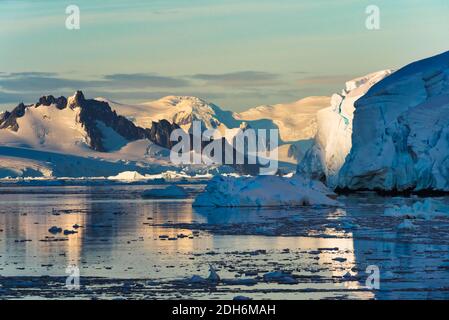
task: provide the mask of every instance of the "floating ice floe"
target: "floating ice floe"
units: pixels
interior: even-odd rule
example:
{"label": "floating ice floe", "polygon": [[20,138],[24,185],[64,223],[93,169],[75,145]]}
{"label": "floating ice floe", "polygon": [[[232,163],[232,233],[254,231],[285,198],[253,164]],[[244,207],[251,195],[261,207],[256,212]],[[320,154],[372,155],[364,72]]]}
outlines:
{"label": "floating ice floe", "polygon": [[270,272],[263,275],[263,277],[264,281],[269,282],[276,282],[282,284],[297,284],[298,280],[293,277],[290,273],[288,273],[281,271],[273,271],[275,272]]}
{"label": "floating ice floe", "polygon": [[190,175],[184,172],[180,172],[168,170],[164,172],[155,174],[147,174],[143,175],[136,171],[126,171],[122,172],[114,176],[110,176],[106,179],[111,180],[125,181],[129,182],[147,180],[177,180],[188,179],[199,180],[210,179],[214,176],[209,173],[202,174],[198,173],[193,175]]}
{"label": "floating ice floe", "polygon": [[349,271],[347,272],[342,276],[342,280],[345,281],[356,281],[358,279],[356,275],[354,275],[350,272]]}
{"label": "floating ice floe", "polygon": [[207,279],[209,283],[216,283],[220,282],[220,278],[214,267],[211,264],[209,268],[210,273]]}
{"label": "floating ice floe", "polygon": [[427,220],[439,216],[449,215],[449,207],[439,202],[431,199],[427,199],[422,202],[416,202],[411,206],[404,205],[402,206],[395,206],[391,208],[387,208],[384,213],[384,215],[394,217],[403,217],[415,219],[425,219]]}
{"label": "floating ice floe", "polygon": [[52,226],[48,231],[53,234],[62,233],[62,228],[60,228],[56,226]]}
{"label": "floating ice floe", "polygon": [[397,229],[401,231],[412,231],[416,229],[416,227],[411,220],[405,219],[404,221],[397,226]]}
{"label": "floating ice floe", "polygon": [[299,176],[288,178],[276,176],[239,177],[224,176],[215,176],[208,184],[204,192],[195,199],[193,206],[202,207],[271,207],[294,206],[322,205],[331,206],[337,206],[340,204],[332,198],[335,194],[320,182],[306,179]]}
{"label": "floating ice floe", "polygon": [[143,199],[144,198],[182,198],[187,196],[187,194],[184,188],[175,185],[171,185],[164,188],[158,188],[145,190],[142,194]]}
{"label": "floating ice floe", "polygon": [[211,264],[209,267],[209,276],[206,278],[200,277],[202,276],[194,275],[186,281],[189,282],[187,283],[198,285],[196,284],[211,285],[216,285],[220,282],[220,278],[214,267]]}
{"label": "floating ice floe", "polygon": [[238,301],[247,301],[252,300],[252,298],[244,296],[238,295],[240,296],[235,296],[233,299],[233,300]]}
{"label": "floating ice floe", "polygon": [[77,231],[71,230],[66,230],[68,229],[64,230],[63,234],[66,235],[70,235],[78,233]]}
{"label": "floating ice floe", "polygon": [[115,176],[111,176],[107,178],[110,180],[115,180],[128,181],[145,180],[147,179],[145,176],[135,171],[124,171]]}

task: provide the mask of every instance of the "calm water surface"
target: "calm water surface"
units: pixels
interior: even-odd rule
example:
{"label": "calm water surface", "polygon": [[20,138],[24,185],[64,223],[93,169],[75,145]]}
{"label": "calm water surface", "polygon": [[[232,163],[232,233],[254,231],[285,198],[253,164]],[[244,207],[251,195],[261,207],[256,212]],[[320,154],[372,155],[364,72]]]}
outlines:
{"label": "calm water surface", "polygon": [[[403,298],[449,298],[449,220],[444,217],[428,221],[416,221],[417,229],[412,233],[397,231],[400,219],[382,216],[385,208],[394,204],[412,203],[420,200],[412,198],[384,198],[371,194],[362,194],[338,198],[346,206],[337,209],[313,208],[298,208],[286,210],[228,209],[196,209],[191,206],[194,195],[202,190],[202,185],[188,185],[189,199],[141,199],[141,191],[158,186],[122,186],[32,187],[0,187],[0,297],[21,298],[33,297],[130,298],[199,298],[222,299],[242,295],[253,298],[309,299],[328,298],[392,299]],[[77,265],[80,271],[82,288],[78,293],[63,289],[68,265]],[[191,285],[188,279],[195,275],[207,277],[210,264],[225,281],[217,286]],[[380,270],[380,286],[378,290],[366,286],[368,265]],[[262,275],[274,271],[281,271],[292,275],[296,282],[268,281]],[[73,225],[79,225],[78,233],[69,235],[48,233],[48,229],[53,226],[74,231]],[[242,279],[256,280],[249,286],[237,281]],[[449,202],[444,196],[437,201]]]}

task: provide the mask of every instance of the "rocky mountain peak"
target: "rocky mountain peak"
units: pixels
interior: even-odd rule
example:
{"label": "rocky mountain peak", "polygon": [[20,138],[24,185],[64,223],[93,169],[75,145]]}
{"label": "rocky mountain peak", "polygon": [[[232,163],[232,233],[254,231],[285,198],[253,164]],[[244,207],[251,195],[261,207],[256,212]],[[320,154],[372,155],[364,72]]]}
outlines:
{"label": "rocky mountain peak", "polygon": [[6,111],[2,116],[0,120],[0,129],[3,129],[8,128],[14,131],[18,131],[19,125],[18,127],[17,119],[24,116],[26,110],[29,106],[30,105],[26,105],[22,102],[14,108],[11,112]]}
{"label": "rocky mountain peak", "polygon": [[73,109],[82,105],[85,100],[85,99],[84,95],[82,91],[78,90],[79,91],[76,91],[74,95],[68,98],[67,105],[69,108]]}
{"label": "rocky mountain peak", "polygon": [[36,105],[36,107],[39,107],[40,105],[49,106],[53,104],[59,109],[61,110],[65,108],[67,105],[67,98],[66,98],[63,96],[56,98],[52,95],[47,95],[49,96],[43,96],[41,97]]}

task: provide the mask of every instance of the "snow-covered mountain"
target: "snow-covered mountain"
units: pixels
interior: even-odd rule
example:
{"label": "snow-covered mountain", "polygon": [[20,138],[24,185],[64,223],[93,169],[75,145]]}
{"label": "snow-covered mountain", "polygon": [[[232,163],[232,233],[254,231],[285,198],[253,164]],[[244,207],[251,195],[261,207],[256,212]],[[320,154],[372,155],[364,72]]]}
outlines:
{"label": "snow-covered mountain", "polygon": [[8,146],[14,146],[55,151],[59,152],[79,154],[88,153],[92,151],[104,152],[117,151],[129,143],[134,141],[146,139],[164,148],[171,148],[169,137],[171,130],[180,128],[163,120],[151,129],[145,129],[137,126],[131,121],[112,110],[107,103],[85,98],[82,92],[78,91],[74,96],[67,98],[63,97],[43,96],[37,104],[28,105],[20,104],[10,112],[6,112],[0,122],[0,144]]}
{"label": "snow-covered mountain", "polygon": [[[174,166],[169,159],[169,150],[176,143],[169,140],[171,132],[183,125],[188,132],[192,120],[201,120],[207,128],[226,128],[226,125],[242,125],[242,122],[235,120],[229,121],[231,112],[225,112],[198,99],[181,97],[177,100],[182,106],[174,105],[173,117],[168,120],[158,116],[146,118],[146,110],[151,115],[154,110],[146,105],[144,110],[138,110],[136,106],[128,106],[97,99],[86,99],[80,90],[74,96],[67,98],[63,97],[43,96],[37,103],[28,105],[21,103],[10,112],[2,113],[0,120],[0,159],[0,177],[11,176],[26,176],[32,173],[33,176],[102,176],[115,175],[123,171],[137,171],[143,173],[152,173],[161,167],[172,170]],[[147,119],[147,127],[141,127],[112,109],[110,103],[117,110],[133,111],[137,122]],[[235,165],[234,167],[238,172],[256,174],[258,170],[258,165]],[[217,165],[196,165],[196,170],[214,169]],[[187,101],[194,103],[188,116],[186,109]],[[235,133],[246,128],[246,126],[236,127]],[[173,104],[175,98],[162,99]],[[215,115],[219,115],[222,122],[216,120]],[[177,166],[180,170],[186,166]],[[165,115],[169,114],[167,108]]]}
{"label": "snow-covered mountain", "polygon": [[145,173],[151,173],[155,167],[165,166],[172,168],[168,161],[168,149],[173,144],[169,140],[171,131],[180,127],[165,120],[153,124],[151,129],[138,127],[131,121],[113,111],[107,103],[85,98],[79,90],[74,96],[67,98],[63,97],[43,96],[37,103],[29,105],[20,104],[10,112],[5,112],[0,119],[0,176],[47,176],[51,175],[64,176],[100,176],[116,174],[122,171],[140,168]]}
{"label": "snow-covered mountain", "polygon": [[103,98],[96,98],[100,101],[106,101],[116,112],[121,114],[133,121],[139,126],[150,129],[152,122],[165,119],[178,125],[186,131],[190,131],[193,120],[201,121],[203,129],[217,129],[229,143],[238,132],[240,128],[265,129],[279,129],[279,140],[280,144],[278,148],[279,161],[296,165],[311,145],[311,140],[315,135],[317,129],[316,112],[329,105],[329,97],[309,97],[292,103],[260,106],[238,113],[223,110],[218,106],[199,98],[186,96],[168,96],[158,100],[136,105],[128,105]]}
{"label": "snow-covered mountain", "polygon": [[390,191],[419,190],[432,190],[449,191],[449,51],[430,58],[413,63],[397,71],[375,85],[361,98],[356,102],[355,107],[352,141],[352,148],[340,172],[338,187],[352,189],[378,189]]}
{"label": "snow-covered mountain", "polygon": [[275,128],[279,129],[280,144],[277,151],[280,163],[295,165],[301,161],[305,154],[310,148],[317,131],[317,112],[325,107],[329,106],[330,98],[323,96],[317,96],[315,97],[308,97],[291,103],[259,106],[234,115],[236,119],[251,123],[255,121],[262,121],[269,119],[273,124],[262,124],[261,127],[271,128]]}
{"label": "snow-covered mountain", "polygon": [[361,97],[375,84],[391,74],[391,70],[385,70],[354,79],[347,82],[345,87],[340,94],[335,94],[332,96],[330,106],[324,109],[318,111],[316,116],[318,124],[313,146],[309,149],[298,167],[298,172],[305,176],[324,181],[331,187],[335,187],[338,182],[338,178],[339,172],[345,161],[346,157],[350,151],[352,146],[352,134],[354,111],[354,103]]}
{"label": "snow-covered mountain", "polygon": [[330,97],[319,96],[315,97],[308,97],[291,103],[259,106],[234,115],[236,119],[246,121],[252,121],[266,119],[271,119],[276,126],[280,131],[280,138],[285,142],[293,142],[310,139],[315,136],[317,129],[317,121],[316,116],[318,111],[328,106],[330,102]]}
{"label": "snow-covered mountain", "polygon": [[165,120],[178,125],[187,132],[190,132],[192,121],[201,121],[204,129],[215,129],[238,128],[242,122],[235,119],[232,112],[223,110],[215,105],[199,98],[188,96],[168,96],[158,100],[135,105],[128,105],[108,100],[104,98],[97,98],[96,100],[106,102],[117,112],[134,121],[139,126],[146,128],[151,128],[152,122],[156,121]]}

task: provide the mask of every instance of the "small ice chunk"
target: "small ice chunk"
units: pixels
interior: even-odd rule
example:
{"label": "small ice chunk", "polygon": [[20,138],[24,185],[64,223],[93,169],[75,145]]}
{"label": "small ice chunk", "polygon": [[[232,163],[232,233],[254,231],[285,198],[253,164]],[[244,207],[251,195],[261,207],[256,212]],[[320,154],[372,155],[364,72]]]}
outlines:
{"label": "small ice chunk", "polygon": [[63,234],[65,235],[69,235],[78,233],[77,231],[71,230],[66,230],[68,229],[64,230]]}
{"label": "small ice chunk", "polygon": [[349,271],[345,273],[342,277],[343,280],[346,281],[353,281],[357,280],[357,277],[356,276],[352,274]]}
{"label": "small ice chunk", "polygon": [[218,274],[212,265],[210,265],[209,270],[209,275],[207,279],[210,283],[216,283],[220,282],[220,278]]}
{"label": "small ice chunk", "polygon": [[406,219],[396,227],[398,228],[396,229],[403,231],[411,231],[416,229],[416,227],[412,222],[411,220]]}
{"label": "small ice chunk", "polygon": [[263,275],[263,277],[264,281],[269,282],[276,282],[282,284],[296,284],[298,283],[297,279],[293,278],[291,274],[283,272],[284,271],[273,271],[275,272],[270,272]]}
{"label": "small ice chunk", "polygon": [[63,231],[62,228],[60,228],[56,226],[52,226],[48,231],[53,234],[57,234],[62,232]]}
{"label": "small ice chunk", "polygon": [[233,300],[238,301],[245,301],[252,300],[252,298],[244,296],[235,296],[233,299]]}
{"label": "small ice chunk", "polygon": [[207,280],[206,279],[202,277],[197,275],[193,275],[189,280],[188,278],[188,282],[194,284],[198,284],[207,283]]}
{"label": "small ice chunk", "polygon": [[222,280],[224,284],[231,285],[237,285],[252,286],[257,284],[258,282],[256,279],[252,278],[243,278],[241,279],[229,279],[225,280],[225,279]]}

